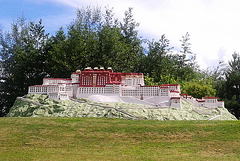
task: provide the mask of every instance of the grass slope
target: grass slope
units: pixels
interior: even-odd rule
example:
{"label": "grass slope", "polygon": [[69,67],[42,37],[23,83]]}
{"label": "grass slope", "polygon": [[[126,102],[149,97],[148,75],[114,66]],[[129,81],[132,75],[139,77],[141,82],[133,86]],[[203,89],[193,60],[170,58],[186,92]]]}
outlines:
{"label": "grass slope", "polygon": [[240,121],[169,121],[137,120],[114,119],[104,118],[74,118],[46,117],[32,118],[34,117],[22,118],[7,117],[9,118],[0,118],[0,160],[8,161],[29,160],[113,160],[203,160],[239,160],[240,156]]}

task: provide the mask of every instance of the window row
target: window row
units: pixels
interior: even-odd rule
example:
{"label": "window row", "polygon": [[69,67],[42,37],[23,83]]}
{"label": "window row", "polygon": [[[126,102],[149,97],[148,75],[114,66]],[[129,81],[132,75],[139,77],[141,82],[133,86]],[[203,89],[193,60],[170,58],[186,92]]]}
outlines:
{"label": "window row", "polygon": [[208,103],[216,103],[218,101],[215,99],[209,99],[211,100],[206,99],[205,102]]}
{"label": "window row", "polygon": [[122,96],[142,96],[140,95],[147,96],[159,96],[159,93],[157,92],[151,92],[147,91],[143,92],[134,90],[123,90],[122,92]]}
{"label": "window row", "polygon": [[79,88],[79,94],[86,94],[99,93],[105,93],[105,92],[104,88],[98,88],[94,87],[96,88]]}
{"label": "window row", "polygon": [[29,92],[32,93],[47,93],[47,87],[29,87]]}

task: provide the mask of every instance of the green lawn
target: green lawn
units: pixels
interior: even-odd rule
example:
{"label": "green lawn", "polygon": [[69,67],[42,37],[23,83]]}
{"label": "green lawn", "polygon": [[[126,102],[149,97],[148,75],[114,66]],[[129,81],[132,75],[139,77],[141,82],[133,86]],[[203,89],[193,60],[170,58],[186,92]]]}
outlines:
{"label": "green lawn", "polygon": [[0,160],[9,160],[13,161],[22,160],[111,160],[194,160],[240,160],[240,121],[158,121],[113,119],[101,118],[48,118],[0,118]]}

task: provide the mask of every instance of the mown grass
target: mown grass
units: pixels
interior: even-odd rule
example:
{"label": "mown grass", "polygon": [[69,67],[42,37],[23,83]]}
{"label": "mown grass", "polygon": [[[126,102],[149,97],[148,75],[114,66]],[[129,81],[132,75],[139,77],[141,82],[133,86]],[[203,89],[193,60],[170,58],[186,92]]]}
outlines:
{"label": "mown grass", "polygon": [[159,121],[137,120],[107,119],[109,118],[0,118],[0,160],[15,160],[72,160],[175,160],[240,160],[240,121]]}

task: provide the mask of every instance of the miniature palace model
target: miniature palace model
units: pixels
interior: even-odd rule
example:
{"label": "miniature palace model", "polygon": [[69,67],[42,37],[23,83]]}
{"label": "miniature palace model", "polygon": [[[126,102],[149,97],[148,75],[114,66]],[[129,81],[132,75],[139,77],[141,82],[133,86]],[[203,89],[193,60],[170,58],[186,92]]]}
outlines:
{"label": "miniature palace model", "polygon": [[224,102],[217,101],[217,97],[205,97],[201,99],[197,99],[187,95],[188,94],[180,94],[180,84],[166,84],[154,86],[144,86],[144,78],[142,73],[127,73],[113,72],[112,68],[108,67],[106,71],[103,67],[97,68],[96,66],[93,70],[91,67],[87,67],[84,71],[77,70],[77,71],[71,74],[71,78],[64,79],[62,78],[43,78],[43,85],[39,85],[29,86],[28,94],[47,94],[51,99],[55,99],[66,100],[72,98],[85,98],[93,101],[100,102],[118,102],[133,103],[163,107],[170,107],[182,108],[181,99],[191,102],[194,106],[217,107],[224,107]]}

